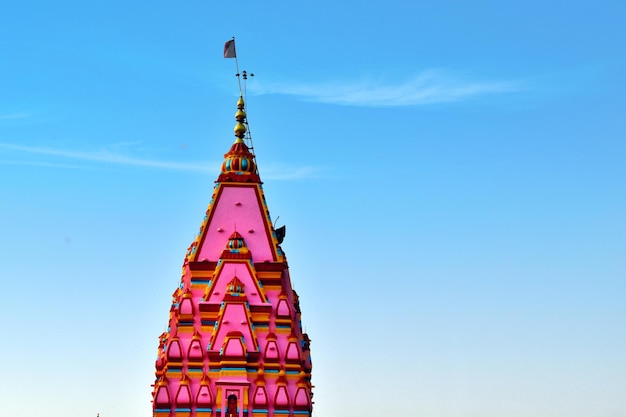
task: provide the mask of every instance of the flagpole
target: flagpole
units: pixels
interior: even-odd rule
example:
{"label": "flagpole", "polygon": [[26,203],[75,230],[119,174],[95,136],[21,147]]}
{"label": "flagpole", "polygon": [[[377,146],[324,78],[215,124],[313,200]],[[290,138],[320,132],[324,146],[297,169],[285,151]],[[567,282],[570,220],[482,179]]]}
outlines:
{"label": "flagpole", "polygon": [[238,79],[238,83],[240,92],[240,95],[242,95],[242,89],[241,85],[240,74],[238,64],[238,60],[237,56],[236,51],[235,37],[233,36],[231,40],[227,41],[224,46],[224,52],[223,54],[224,58],[235,58],[236,68],[236,75]]}
{"label": "flagpole", "polygon": [[[244,106],[246,106],[247,94],[247,81],[248,75],[245,70],[240,73],[238,63],[238,59],[236,49],[235,37],[233,35],[232,39],[226,42],[224,48],[224,58],[235,58],[236,68],[236,77],[237,77],[240,95],[244,100]],[[249,148],[253,156],[255,164],[255,170],[256,168],[256,157],[254,151],[253,143],[247,116],[246,117],[243,123],[247,126],[245,139],[249,140]],[[241,77],[244,81],[244,86],[242,90]],[[251,72],[250,77],[255,76]],[[244,108],[244,112],[248,109]]]}
{"label": "flagpole", "polygon": [[236,69],[237,73],[236,74],[237,77],[240,94],[241,97],[243,95],[242,91],[241,80],[240,74],[238,66],[238,59],[235,55]]}
{"label": "flagpole", "polygon": [[[258,173],[258,167],[256,163],[256,157],[252,137],[251,131],[247,115],[248,109],[247,104],[248,106],[247,97],[247,83],[248,75],[245,69],[242,73],[242,77],[244,81],[244,90],[243,90],[246,115],[245,124],[247,128],[246,134],[246,138],[249,142],[249,148],[254,156],[255,168],[257,175]],[[248,76],[252,77],[255,75],[251,72]]]}

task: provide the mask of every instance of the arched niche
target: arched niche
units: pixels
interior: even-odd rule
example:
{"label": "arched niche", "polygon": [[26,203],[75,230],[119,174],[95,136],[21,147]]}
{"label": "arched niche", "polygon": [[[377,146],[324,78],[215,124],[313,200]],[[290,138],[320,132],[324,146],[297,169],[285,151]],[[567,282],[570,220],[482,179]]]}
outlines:
{"label": "arched niche", "polygon": [[298,408],[299,409],[308,409],[310,405],[310,395],[307,390],[303,387],[299,387],[296,393],[294,400],[294,406]]}
{"label": "arched niche", "polygon": [[172,361],[181,361],[182,359],[182,351],[180,342],[177,336],[171,340],[171,341],[167,349],[167,358]]}
{"label": "arched niche", "polygon": [[276,393],[274,399],[274,404],[275,408],[285,409],[290,407],[290,399],[287,390],[286,386],[281,385],[277,387]]}
{"label": "arched niche", "polygon": [[232,337],[226,339],[226,341],[223,353],[224,353],[224,356],[231,357],[240,357],[245,356],[246,352],[245,347],[240,337]]}
{"label": "arched niche", "polygon": [[290,342],[288,345],[286,353],[286,360],[289,362],[299,362],[300,360],[300,351],[296,342]]}
{"label": "arched niche", "polygon": [[193,303],[191,298],[184,297],[181,301],[180,304],[180,314],[186,316],[190,316],[194,314],[194,312]]}
{"label": "arched niche", "polygon": [[196,362],[201,362],[203,359],[204,351],[202,348],[201,341],[199,337],[194,337],[191,342],[189,346],[188,353],[188,360]]}
{"label": "arched niche", "polygon": [[155,408],[170,408],[170,396],[168,387],[166,382],[161,381],[163,382],[159,382],[155,396],[154,403],[155,401]]}
{"label": "arched niche", "polygon": [[176,397],[176,407],[186,407],[191,405],[191,393],[188,381],[186,384],[181,381],[181,385],[179,387]]}
{"label": "arched niche", "polygon": [[211,393],[209,385],[201,385],[198,391],[196,398],[196,405],[200,408],[211,408],[213,404],[213,397]]}
{"label": "arched niche", "polygon": [[258,408],[263,408],[267,407],[268,403],[268,399],[267,392],[264,386],[257,386],[257,387],[254,394],[253,401],[253,405]]}
{"label": "arched niche", "polygon": [[279,317],[290,317],[291,313],[291,311],[288,303],[286,298],[281,298],[278,302],[276,310],[276,315]]}
{"label": "arched niche", "polygon": [[265,361],[270,362],[278,362],[280,358],[280,355],[277,342],[274,340],[268,340],[264,351],[264,357]]}

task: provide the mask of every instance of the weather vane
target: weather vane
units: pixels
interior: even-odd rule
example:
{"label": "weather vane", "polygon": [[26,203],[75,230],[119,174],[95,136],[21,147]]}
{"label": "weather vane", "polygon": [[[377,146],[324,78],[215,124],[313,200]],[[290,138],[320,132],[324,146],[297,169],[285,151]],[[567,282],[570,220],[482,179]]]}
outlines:
{"label": "weather vane", "polygon": [[[242,96],[246,99],[246,83],[247,79],[248,79],[248,74],[245,70],[240,73],[238,65],[238,60],[236,52],[235,41],[234,35],[233,38],[225,43],[224,48],[224,58],[234,58],[236,65],[236,76],[238,80],[239,89]],[[244,81],[244,86],[242,91],[241,81],[242,77]],[[253,78],[254,74],[250,72],[249,76]]]}

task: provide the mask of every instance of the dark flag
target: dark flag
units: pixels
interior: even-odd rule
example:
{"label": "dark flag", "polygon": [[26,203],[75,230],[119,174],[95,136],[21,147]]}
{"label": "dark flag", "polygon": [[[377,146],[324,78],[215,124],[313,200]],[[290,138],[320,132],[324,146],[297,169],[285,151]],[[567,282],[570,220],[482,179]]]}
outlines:
{"label": "dark flag", "polygon": [[236,58],[235,41],[234,39],[227,41],[224,46],[224,58]]}

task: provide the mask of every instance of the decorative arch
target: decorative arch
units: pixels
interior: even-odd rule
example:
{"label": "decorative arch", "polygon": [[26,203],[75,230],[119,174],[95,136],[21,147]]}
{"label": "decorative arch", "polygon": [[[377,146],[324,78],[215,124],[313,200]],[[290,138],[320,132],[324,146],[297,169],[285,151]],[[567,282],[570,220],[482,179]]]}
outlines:
{"label": "decorative arch", "polygon": [[170,342],[168,347],[167,350],[167,356],[168,360],[173,361],[180,362],[182,359],[182,351],[179,338],[178,337],[174,337]]}

